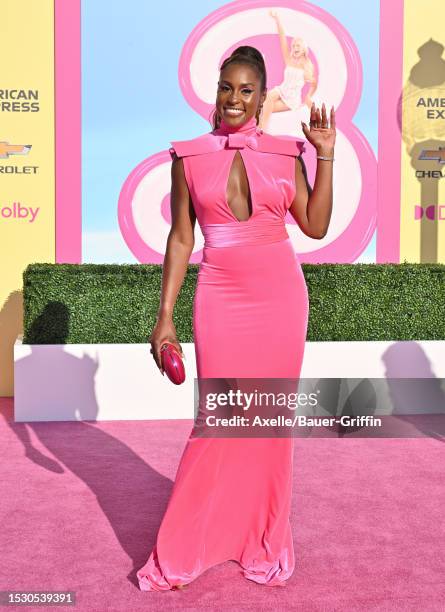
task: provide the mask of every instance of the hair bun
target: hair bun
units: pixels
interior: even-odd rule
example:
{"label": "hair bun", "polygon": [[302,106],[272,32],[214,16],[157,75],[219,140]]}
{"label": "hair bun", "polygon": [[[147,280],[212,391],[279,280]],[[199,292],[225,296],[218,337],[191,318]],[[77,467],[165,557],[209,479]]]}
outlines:
{"label": "hair bun", "polygon": [[259,50],[252,46],[245,45],[237,48],[231,53],[230,57],[233,58],[234,56],[241,57],[249,58],[260,63],[264,65],[264,59],[262,55]]}

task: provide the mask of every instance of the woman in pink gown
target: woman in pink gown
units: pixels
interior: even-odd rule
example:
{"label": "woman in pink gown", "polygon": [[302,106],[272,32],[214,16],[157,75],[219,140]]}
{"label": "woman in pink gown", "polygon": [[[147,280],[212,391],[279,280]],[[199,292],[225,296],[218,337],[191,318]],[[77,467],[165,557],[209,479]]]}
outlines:
{"label": "woman in pink gown", "polygon": [[[308,293],[302,270],[287,233],[284,218],[289,210],[305,233],[315,239],[325,236],[332,207],[332,164],[335,136],[335,116],[332,108],[329,128],[325,110],[311,109],[311,127],[303,126],[304,134],[324,159],[318,164],[314,190],[308,184],[302,158],[303,140],[273,137],[257,127],[259,113],[266,94],[266,73],[261,54],[252,47],[240,47],[221,65],[213,131],[191,140],[172,142],[172,227],[164,263],[162,292],[158,320],[151,336],[153,357],[161,371],[160,348],[165,341],[173,342],[181,350],[172,321],[172,311],[193,247],[193,227],[197,218],[205,239],[193,306],[193,324],[198,380],[298,378],[303,358],[308,316]],[[178,468],[171,496],[158,532],[156,543],[145,565],[136,572],[140,589],[162,591],[181,587],[193,581],[208,568],[228,560],[238,561],[246,578],[268,586],[284,586],[294,568],[294,550],[289,516],[292,488],[293,437],[195,437],[190,434]]]}

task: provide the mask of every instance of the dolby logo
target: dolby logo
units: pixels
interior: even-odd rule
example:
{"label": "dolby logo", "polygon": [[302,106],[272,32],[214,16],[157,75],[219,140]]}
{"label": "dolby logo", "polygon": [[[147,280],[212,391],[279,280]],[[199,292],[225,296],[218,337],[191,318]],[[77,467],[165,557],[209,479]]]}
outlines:
{"label": "dolby logo", "polygon": [[414,220],[419,220],[423,219],[440,221],[445,219],[445,205],[432,205],[424,206],[414,205]]}

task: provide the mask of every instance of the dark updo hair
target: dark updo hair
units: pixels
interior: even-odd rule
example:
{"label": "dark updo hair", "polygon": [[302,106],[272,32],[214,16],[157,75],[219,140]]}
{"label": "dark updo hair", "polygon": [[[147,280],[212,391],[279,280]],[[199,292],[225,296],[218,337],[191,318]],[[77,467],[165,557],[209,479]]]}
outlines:
{"label": "dark updo hair", "polygon": [[[266,83],[267,79],[265,63],[262,55],[259,50],[252,46],[245,45],[236,48],[223,62],[220,68],[220,72],[227,66],[232,63],[248,65],[255,70],[260,80],[262,92],[266,87]],[[214,129],[218,129],[220,122],[220,117],[215,107],[211,121]],[[257,124],[259,120],[259,118],[257,114]]]}

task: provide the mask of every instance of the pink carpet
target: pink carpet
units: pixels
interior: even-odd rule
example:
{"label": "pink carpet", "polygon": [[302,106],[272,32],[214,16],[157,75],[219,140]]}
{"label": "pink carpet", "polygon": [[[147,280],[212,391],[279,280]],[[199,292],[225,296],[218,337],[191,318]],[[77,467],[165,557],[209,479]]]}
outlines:
{"label": "pink carpet", "polygon": [[[0,399],[1,417],[1,549],[0,590],[74,590],[77,598],[76,610],[108,611],[171,610],[252,610],[345,611],[443,611],[445,598],[445,440],[440,438],[394,439],[358,439],[310,438],[296,441],[292,512],[296,561],[295,571],[286,588],[263,587],[245,579],[234,561],[213,567],[183,590],[160,593],[138,591],[134,571],[144,563],[150,551],[170,493],[177,465],[192,422],[178,421],[162,422],[140,421],[14,424],[12,398]],[[46,609],[21,605],[20,610]]]}

